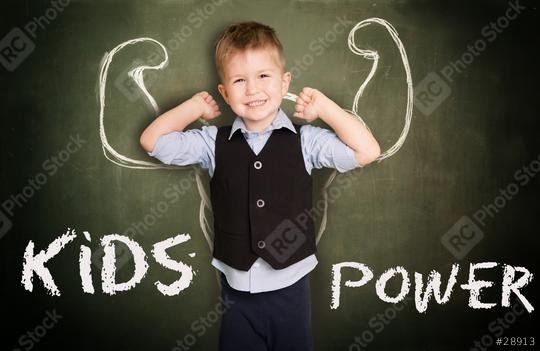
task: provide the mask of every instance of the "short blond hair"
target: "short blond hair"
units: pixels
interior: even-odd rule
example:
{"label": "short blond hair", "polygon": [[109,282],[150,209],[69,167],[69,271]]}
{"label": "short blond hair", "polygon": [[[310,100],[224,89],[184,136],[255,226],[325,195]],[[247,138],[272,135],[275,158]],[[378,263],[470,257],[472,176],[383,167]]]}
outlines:
{"label": "short blond hair", "polygon": [[281,66],[282,70],[285,70],[285,59],[283,47],[276,34],[275,30],[271,27],[254,21],[236,23],[231,25],[226,28],[217,41],[215,47],[215,59],[216,69],[221,80],[225,79],[224,69],[226,61],[231,54],[239,51],[241,52],[250,49],[255,49],[268,48],[276,50],[278,61]]}

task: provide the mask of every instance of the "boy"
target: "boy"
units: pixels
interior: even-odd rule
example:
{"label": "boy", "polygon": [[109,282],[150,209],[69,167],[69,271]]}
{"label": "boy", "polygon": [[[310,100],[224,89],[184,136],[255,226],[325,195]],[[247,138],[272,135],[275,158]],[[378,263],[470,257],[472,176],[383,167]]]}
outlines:
{"label": "boy", "polygon": [[216,66],[221,82],[218,86],[219,93],[237,116],[232,126],[218,127],[208,126],[183,132],[184,128],[199,118],[210,121],[222,114],[214,99],[206,92],[197,93],[190,99],[155,119],[140,136],[141,145],[152,156],[167,164],[186,165],[197,163],[209,171],[211,178],[210,187],[214,221],[214,245],[212,265],[220,271],[223,300],[234,301],[222,315],[219,343],[221,350],[245,351],[250,350],[313,350],[308,273],[317,265],[314,227],[312,219],[299,228],[293,219],[312,208],[312,183],[311,172],[313,168],[331,167],[344,172],[374,161],[381,154],[378,143],[364,125],[316,89],[304,88],[297,99],[294,116],[309,121],[319,117],[334,129],[335,133],[323,128],[293,124],[279,106],[288,90],[292,75],[286,71],[282,45],[271,27],[253,21],[229,25],[216,44]]}

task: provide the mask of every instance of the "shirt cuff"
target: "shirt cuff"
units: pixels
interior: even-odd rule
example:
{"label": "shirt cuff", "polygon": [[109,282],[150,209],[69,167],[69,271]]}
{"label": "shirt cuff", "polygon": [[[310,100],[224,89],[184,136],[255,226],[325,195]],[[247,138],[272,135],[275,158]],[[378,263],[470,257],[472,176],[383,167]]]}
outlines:
{"label": "shirt cuff", "polygon": [[149,156],[154,157],[163,163],[167,164],[171,164],[172,158],[172,154],[166,150],[168,144],[171,144],[174,140],[176,132],[172,132],[167,134],[161,135],[157,140],[152,151],[147,153]]}
{"label": "shirt cuff", "polygon": [[147,152],[148,155],[152,157],[155,157],[158,152],[157,152],[159,148],[159,145],[162,140],[163,135],[161,135],[157,140],[152,151],[151,152]]}
{"label": "shirt cuff", "polygon": [[342,162],[339,162],[339,167],[336,167],[339,172],[343,173],[354,169],[360,167],[362,167],[358,162],[355,156],[355,154],[354,150],[347,145],[343,144],[345,148],[345,152],[343,157],[341,158]]}

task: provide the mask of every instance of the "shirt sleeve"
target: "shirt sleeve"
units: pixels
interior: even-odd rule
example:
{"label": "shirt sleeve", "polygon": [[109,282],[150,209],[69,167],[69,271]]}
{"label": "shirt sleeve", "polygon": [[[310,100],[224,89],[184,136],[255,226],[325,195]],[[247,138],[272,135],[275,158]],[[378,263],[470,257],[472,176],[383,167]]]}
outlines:
{"label": "shirt sleeve", "polygon": [[172,132],[159,137],[152,151],[147,154],[156,158],[166,164],[183,166],[187,165],[198,164],[205,169],[213,168],[215,161],[215,141],[217,133],[217,126],[204,126],[200,129],[192,129],[181,132]]}
{"label": "shirt sleeve", "polygon": [[306,124],[301,127],[301,133],[302,147],[307,170],[311,174],[312,168],[320,169],[324,167],[333,168],[342,173],[362,166],[357,161],[354,154],[354,150],[340,140],[338,136],[333,132],[327,129]]}

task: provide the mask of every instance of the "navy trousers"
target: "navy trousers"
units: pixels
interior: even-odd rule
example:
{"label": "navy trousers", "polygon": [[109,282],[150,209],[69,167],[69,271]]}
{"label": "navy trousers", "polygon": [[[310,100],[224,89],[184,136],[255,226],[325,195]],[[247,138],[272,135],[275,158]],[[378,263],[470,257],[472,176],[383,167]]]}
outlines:
{"label": "navy trousers", "polygon": [[313,351],[313,339],[311,327],[311,311],[309,273],[291,286],[269,292],[253,293],[236,290],[229,286],[223,273],[221,273],[222,301],[227,301],[227,306],[224,306],[220,329],[219,346],[219,351]]}

